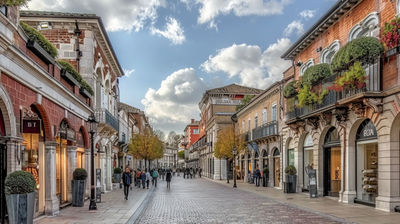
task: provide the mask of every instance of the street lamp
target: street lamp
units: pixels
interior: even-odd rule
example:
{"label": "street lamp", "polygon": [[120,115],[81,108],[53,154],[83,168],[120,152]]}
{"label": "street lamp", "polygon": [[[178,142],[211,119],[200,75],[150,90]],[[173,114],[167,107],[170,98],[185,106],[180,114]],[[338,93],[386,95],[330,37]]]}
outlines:
{"label": "street lamp", "polygon": [[234,180],[233,188],[237,188],[236,181],[236,162],[237,150],[235,146],[233,148],[233,164],[234,170],[233,169],[234,178],[233,176]]}
{"label": "street lamp", "polygon": [[88,119],[89,126],[90,130],[89,132],[91,136],[91,165],[90,169],[91,175],[91,196],[90,201],[89,210],[97,210],[97,207],[95,199],[95,184],[94,165],[94,136],[96,132],[97,128],[98,122],[97,122],[94,114],[91,114]]}

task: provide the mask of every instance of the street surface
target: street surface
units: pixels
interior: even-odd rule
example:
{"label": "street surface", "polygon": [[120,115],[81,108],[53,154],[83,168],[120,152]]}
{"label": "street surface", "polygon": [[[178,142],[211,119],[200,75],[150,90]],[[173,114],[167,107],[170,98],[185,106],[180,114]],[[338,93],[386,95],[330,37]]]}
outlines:
{"label": "street surface", "polygon": [[158,223],[343,223],[344,219],[339,219],[334,217],[289,205],[284,204],[269,198],[252,193],[229,187],[203,179],[198,178],[194,179],[185,179],[175,176],[172,180],[170,190],[166,189],[166,181],[159,181],[159,185],[150,198],[147,205],[140,216],[136,223],[149,223],[153,224]]}

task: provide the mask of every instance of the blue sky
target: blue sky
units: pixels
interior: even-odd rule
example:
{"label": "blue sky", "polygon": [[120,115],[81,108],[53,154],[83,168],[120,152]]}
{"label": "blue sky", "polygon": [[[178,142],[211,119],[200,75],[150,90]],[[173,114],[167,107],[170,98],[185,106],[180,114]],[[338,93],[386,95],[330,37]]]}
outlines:
{"label": "blue sky", "polygon": [[155,128],[168,132],[172,130],[182,133],[186,123],[190,122],[190,118],[199,118],[198,103],[206,89],[229,84],[234,82],[240,84],[263,89],[281,77],[281,73],[289,66],[289,62],[282,61],[279,56],[337,1],[331,0],[136,0],[31,0],[29,8],[35,10],[65,11],[95,13],[102,17],[119,60],[127,75],[120,80],[121,101],[141,109],[146,112]]}

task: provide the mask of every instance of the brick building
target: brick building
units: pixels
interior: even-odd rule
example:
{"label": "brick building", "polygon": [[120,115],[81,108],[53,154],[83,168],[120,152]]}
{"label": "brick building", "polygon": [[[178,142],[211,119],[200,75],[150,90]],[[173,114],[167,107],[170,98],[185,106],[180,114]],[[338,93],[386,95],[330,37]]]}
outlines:
{"label": "brick building", "polygon": [[186,126],[184,130],[184,134],[186,139],[185,144],[186,145],[185,148],[187,149],[195,142],[199,139],[200,135],[199,124],[200,122],[193,119],[191,119],[191,123]]}
{"label": "brick building", "polygon": [[[400,173],[399,142],[400,125],[399,76],[398,68],[400,60],[398,56],[386,57],[382,54],[377,56],[372,60],[359,61],[366,74],[365,84],[358,88],[347,87],[336,89],[329,88],[338,85],[338,81],[349,68],[356,66],[357,61],[353,61],[347,68],[334,70],[332,75],[317,83],[313,83],[312,91],[318,90],[318,86],[328,90],[322,100],[306,106],[300,106],[300,96],[289,95],[284,103],[285,123],[283,130],[283,168],[292,163],[297,169],[297,191],[306,191],[310,189],[307,171],[315,168],[317,176],[316,181],[319,196],[336,196],[338,201],[345,203],[360,203],[373,206],[380,210],[391,211],[400,204]],[[290,47],[282,57],[293,62],[293,67],[284,73],[286,85],[292,80],[300,80],[307,73],[308,69],[323,63],[332,63],[340,59],[335,58],[336,53],[352,40],[358,40],[362,37],[373,37],[380,38],[385,23],[393,19],[399,11],[399,1],[381,0],[344,0],[338,2],[309,30],[296,42]]]}

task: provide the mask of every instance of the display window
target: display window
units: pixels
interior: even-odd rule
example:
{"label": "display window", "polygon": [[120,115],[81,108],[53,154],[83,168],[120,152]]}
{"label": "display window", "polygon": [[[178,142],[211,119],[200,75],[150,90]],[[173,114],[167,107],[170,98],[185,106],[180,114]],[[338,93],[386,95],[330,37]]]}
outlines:
{"label": "display window", "polygon": [[273,154],[274,158],[274,185],[275,187],[279,187],[280,183],[280,154],[278,149],[275,149]]}
{"label": "display window", "polygon": [[294,163],[294,156],[295,158],[294,153],[294,149],[292,148],[290,149],[288,149],[288,165],[292,165],[292,166],[296,165]]}
{"label": "display window", "polygon": [[335,127],[330,128],[328,131],[324,141],[324,178],[323,176],[324,182],[324,195],[335,196],[333,197],[338,197],[341,189],[341,152],[340,141],[338,133]]}

